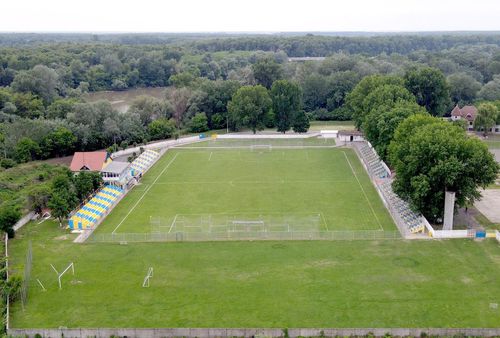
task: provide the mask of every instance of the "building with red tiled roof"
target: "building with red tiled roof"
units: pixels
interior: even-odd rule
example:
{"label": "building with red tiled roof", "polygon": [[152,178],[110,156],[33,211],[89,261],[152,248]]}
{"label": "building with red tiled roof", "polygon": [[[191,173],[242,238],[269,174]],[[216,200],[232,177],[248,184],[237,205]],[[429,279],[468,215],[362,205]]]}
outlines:
{"label": "building with red tiled roof", "polygon": [[71,171],[75,172],[84,171],[93,171],[100,172],[104,168],[107,163],[108,155],[106,151],[96,151],[92,152],[75,152],[70,166]]}
{"label": "building with red tiled roof", "polygon": [[476,107],[471,105],[460,108],[457,104],[452,111],[451,114],[451,118],[453,121],[462,119],[467,120],[467,129],[471,132],[474,128],[474,122],[476,118],[478,112]]}
{"label": "building with red tiled roof", "polygon": [[[477,108],[471,105],[460,108],[457,104],[451,112],[451,120],[454,121],[463,119],[467,121],[467,131],[474,131],[474,122],[477,116],[478,112]],[[491,128],[490,132],[495,133],[500,133],[500,125],[497,125]]]}

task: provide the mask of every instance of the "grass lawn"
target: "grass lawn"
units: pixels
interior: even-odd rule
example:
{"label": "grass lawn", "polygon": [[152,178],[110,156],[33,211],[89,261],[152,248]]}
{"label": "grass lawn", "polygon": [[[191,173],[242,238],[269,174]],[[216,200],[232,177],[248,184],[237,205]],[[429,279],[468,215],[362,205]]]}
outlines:
{"label": "grass lawn", "polygon": [[31,191],[44,188],[48,189],[54,176],[61,172],[63,168],[50,164],[37,161],[16,165],[15,167],[7,169],[0,169],[0,206],[4,207],[13,206],[20,206],[22,211],[27,213],[29,209],[28,202],[28,197]]}
{"label": "grass lawn", "polygon": [[482,139],[488,146],[491,149],[500,149],[500,135],[493,134],[489,134],[487,139]]}
{"label": "grass lawn", "polygon": [[310,127],[309,131],[331,130],[353,130],[355,129],[353,121],[311,121],[310,123]]}
{"label": "grass lawn", "polygon": [[190,148],[195,147],[199,148],[214,147],[245,147],[249,151],[252,146],[256,146],[285,147],[312,147],[310,146],[319,147],[329,147],[337,145],[334,138],[310,137],[309,138],[273,139],[263,138],[265,139],[228,139],[220,138],[212,140],[213,139],[207,139],[206,141],[184,145],[180,148]]}
{"label": "grass lawn", "polygon": [[[500,301],[500,249],[497,241],[448,240],[444,241],[429,240],[413,241],[398,240],[320,241],[252,241],[131,243],[124,245],[116,243],[71,243],[75,236],[57,226],[56,222],[48,221],[41,224],[29,223],[9,243],[10,273],[22,275],[28,240],[32,241],[33,261],[28,300],[24,311],[18,302],[11,307],[11,328],[102,327],[469,327],[500,327],[500,310],[489,306]],[[112,212],[96,232],[143,233],[152,231],[149,216],[161,216],[169,220],[180,214],[234,214],[246,213],[294,215],[320,213],[324,222],[319,226],[334,230],[396,230],[394,225],[355,153],[347,148],[278,149],[253,151],[246,149],[201,149],[174,149],[166,153]],[[62,271],[71,262],[75,263],[75,275],[68,273],[62,279],[62,290],[58,289],[57,278],[50,264]],[[149,288],[142,288],[143,279],[150,267],[155,269]],[[43,292],[36,279],[41,281],[47,290]]]}
{"label": "grass lawn", "polygon": [[[355,153],[347,148],[315,148],[310,149],[280,149],[251,151],[247,149],[174,149],[166,153],[144,177],[139,185],[128,194],[98,228],[97,233],[147,233],[152,231],[151,218],[161,218],[166,232],[174,231],[182,219],[184,223],[193,219],[220,219],[224,217],[234,220],[284,218],[298,219],[319,214],[318,228],[312,230],[397,230]],[[188,223],[193,229],[200,224]]]}
{"label": "grass lawn", "polygon": [[[28,224],[10,244],[11,267],[20,273],[28,239],[33,239],[33,266],[28,303],[24,312],[18,303],[11,308],[11,327],[34,327],[278,327],[500,327],[500,310],[490,308],[490,303],[500,303],[500,248],[495,240],[479,242],[467,240],[425,241],[364,241],[216,242],[152,243],[122,245],[116,244],[73,244],[65,230],[59,230],[54,222],[46,222],[40,225]],[[70,263],[75,262],[75,277],[70,274],[63,277],[63,289],[58,290],[56,277],[49,264],[61,270]],[[149,288],[141,288],[142,282],[149,266],[155,269]],[[37,277],[48,290],[43,292],[36,282]]]}

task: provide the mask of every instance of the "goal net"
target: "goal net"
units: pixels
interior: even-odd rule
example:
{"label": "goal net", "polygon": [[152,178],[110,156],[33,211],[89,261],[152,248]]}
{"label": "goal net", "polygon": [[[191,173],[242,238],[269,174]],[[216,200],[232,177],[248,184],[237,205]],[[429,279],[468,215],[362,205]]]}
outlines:
{"label": "goal net", "polygon": [[174,234],[178,233],[199,234],[248,233],[246,234],[295,232],[300,233],[313,232],[315,233],[327,230],[320,213],[308,214],[282,214],[278,213],[272,214],[246,213],[239,214],[179,214],[170,219],[159,217],[150,217],[151,232],[157,234]]}
{"label": "goal net", "polygon": [[272,145],[268,144],[255,144],[250,146],[251,151],[265,152],[269,152],[272,151]]}

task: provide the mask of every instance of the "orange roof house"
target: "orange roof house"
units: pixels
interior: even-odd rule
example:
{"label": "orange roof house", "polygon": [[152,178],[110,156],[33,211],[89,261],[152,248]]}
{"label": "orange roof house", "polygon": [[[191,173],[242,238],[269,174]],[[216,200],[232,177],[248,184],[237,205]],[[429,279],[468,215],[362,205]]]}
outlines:
{"label": "orange roof house", "polygon": [[97,151],[93,152],[75,152],[70,166],[70,170],[74,172],[85,171],[101,171],[107,164],[108,155],[106,151]]}
{"label": "orange roof house", "polygon": [[474,106],[464,106],[463,108],[459,108],[459,107],[457,104],[452,111],[451,116],[455,118],[462,118],[467,120],[473,123],[477,115],[477,108]]}

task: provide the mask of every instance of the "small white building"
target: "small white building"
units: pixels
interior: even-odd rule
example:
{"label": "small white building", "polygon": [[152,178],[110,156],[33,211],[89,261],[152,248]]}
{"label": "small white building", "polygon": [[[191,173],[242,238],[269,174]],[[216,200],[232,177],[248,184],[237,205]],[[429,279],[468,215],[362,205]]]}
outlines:
{"label": "small white building", "polygon": [[353,130],[341,130],[337,133],[339,141],[346,142],[351,142],[364,141],[364,137],[362,132],[361,131]]}
{"label": "small white building", "polygon": [[101,170],[101,174],[104,182],[108,184],[112,184],[119,187],[124,188],[130,180],[132,178],[131,173],[130,167],[130,163],[126,162],[113,161],[107,165]]}

